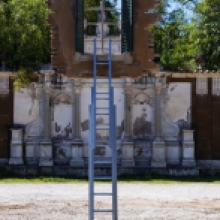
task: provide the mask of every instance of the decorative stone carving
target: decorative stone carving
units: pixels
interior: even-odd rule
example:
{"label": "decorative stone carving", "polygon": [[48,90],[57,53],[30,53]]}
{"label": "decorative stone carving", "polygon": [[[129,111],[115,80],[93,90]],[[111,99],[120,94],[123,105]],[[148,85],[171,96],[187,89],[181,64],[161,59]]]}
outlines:
{"label": "decorative stone carving", "polygon": [[12,165],[22,165],[23,163],[23,130],[21,129],[11,129],[12,134],[12,138],[10,146],[10,157],[9,164]]}
{"label": "decorative stone carving", "polygon": [[71,105],[71,97],[68,95],[64,93],[60,93],[62,94],[58,94],[54,99],[54,105],[65,104],[69,105],[70,103]]}
{"label": "decorative stone carving", "polygon": [[197,78],[196,81],[196,94],[199,95],[207,95],[208,93],[208,78]]}
{"label": "decorative stone carving", "polygon": [[195,157],[195,145],[193,136],[194,132],[193,130],[183,130],[182,137],[182,166],[185,167],[192,167],[196,166]]}
{"label": "decorative stone carving", "polygon": [[218,96],[220,96],[220,78],[212,78],[212,94]]}
{"label": "decorative stone carving", "polygon": [[5,76],[6,77],[0,77],[0,94],[9,94],[9,77]]}
{"label": "decorative stone carving", "polygon": [[154,93],[150,90],[147,89],[143,90],[133,90],[132,96],[133,100],[133,104],[139,104],[144,105],[142,104],[147,104],[151,106],[153,106],[154,97]]}
{"label": "decorative stone carving", "polygon": [[173,122],[169,120],[165,117],[164,116],[162,124],[163,128],[163,135],[167,141],[168,140],[177,139],[179,134],[180,129],[179,129],[178,125]]}

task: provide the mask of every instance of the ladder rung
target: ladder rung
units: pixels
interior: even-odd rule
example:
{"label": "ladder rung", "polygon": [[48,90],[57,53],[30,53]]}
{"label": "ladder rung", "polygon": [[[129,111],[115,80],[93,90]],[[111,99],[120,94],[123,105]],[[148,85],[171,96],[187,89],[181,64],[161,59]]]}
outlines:
{"label": "ladder rung", "polygon": [[94,196],[112,196],[112,193],[94,193]]}
{"label": "ladder rung", "polygon": [[108,124],[102,123],[104,124],[97,124],[97,126],[109,126],[109,124]]}
{"label": "ladder rung", "polygon": [[98,147],[109,146],[107,144],[97,144],[96,147]]}
{"label": "ladder rung", "polygon": [[97,97],[96,100],[110,100],[107,98],[101,97]]}
{"label": "ladder rung", "polygon": [[109,130],[109,128],[96,128],[96,130]]}
{"label": "ladder rung", "polygon": [[112,210],[110,209],[97,209],[99,210],[94,210],[94,212],[112,212]]}
{"label": "ladder rung", "polygon": [[97,62],[97,65],[108,65],[108,62]]}
{"label": "ladder rung", "polygon": [[111,164],[111,161],[94,161],[94,164]]}
{"label": "ladder rung", "polygon": [[96,115],[109,115],[109,113],[96,113]]}
{"label": "ladder rung", "polygon": [[98,50],[109,50],[109,48],[95,48]]}
{"label": "ladder rung", "polygon": [[99,93],[95,93],[98,94],[110,94],[107,92],[102,92],[104,93],[101,92]]}
{"label": "ladder rung", "polygon": [[100,110],[102,109],[103,110],[110,109],[108,108],[95,108]]}
{"label": "ladder rung", "polygon": [[112,180],[112,177],[110,176],[98,176],[100,177],[97,176],[93,178],[96,180]]}

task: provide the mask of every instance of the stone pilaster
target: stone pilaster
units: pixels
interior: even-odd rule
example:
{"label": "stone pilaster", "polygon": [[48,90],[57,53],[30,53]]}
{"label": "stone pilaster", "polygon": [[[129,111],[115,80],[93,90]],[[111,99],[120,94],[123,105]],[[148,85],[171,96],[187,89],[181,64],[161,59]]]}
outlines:
{"label": "stone pilaster", "polygon": [[131,125],[132,121],[132,116],[131,91],[132,93],[131,89],[132,83],[127,79],[125,80],[127,81],[124,86],[125,96],[125,101],[124,126],[124,139],[122,142],[122,158],[121,165],[124,166],[133,166],[135,165],[134,158],[134,151],[132,133],[132,129]]}
{"label": "stone pilaster", "polygon": [[51,75],[54,73],[51,71],[47,71],[49,72],[44,72],[45,75],[44,82],[43,100],[44,106],[44,135],[43,140],[40,144],[40,157],[39,166],[53,166],[53,153],[52,149],[51,132],[51,110],[50,106],[51,86]]}
{"label": "stone pilaster", "polygon": [[156,78],[155,87],[155,110],[154,108],[155,114],[155,127],[154,125],[155,131],[155,137],[153,143],[153,150],[152,167],[166,167],[166,161],[165,157],[166,153],[165,143],[162,137],[162,100],[161,95],[162,97],[162,92],[163,86],[160,78]]}
{"label": "stone pilaster", "polygon": [[74,141],[81,141],[81,131],[80,127],[81,121],[80,122],[81,118],[81,84],[80,80],[78,83],[76,80],[75,85],[75,112],[74,123],[75,121],[74,125],[75,127],[74,129],[75,133],[74,137]]}
{"label": "stone pilaster", "polygon": [[[124,88],[125,94],[125,111],[124,116],[125,114],[124,121],[124,128],[125,135],[124,139],[127,140],[125,141],[130,140],[131,142],[132,138],[132,128],[131,128],[132,113],[131,92],[132,92],[131,90],[131,84],[129,83],[128,82],[125,86],[125,90]],[[129,86],[130,88],[128,88]]]}
{"label": "stone pilaster", "polygon": [[73,142],[75,138],[75,111],[76,107],[75,92],[75,85],[73,80],[71,81],[72,95],[72,138]]}
{"label": "stone pilaster", "polygon": [[73,105],[73,115],[72,121],[73,119],[73,140],[71,146],[71,155],[70,166],[84,166],[84,161],[82,157],[83,151],[83,144],[81,138],[81,130],[80,132],[81,124],[81,83],[80,81],[76,81],[73,90],[73,98],[74,96]]}
{"label": "stone pilaster", "polygon": [[23,160],[23,130],[21,129],[11,129],[12,134],[12,138],[10,146],[10,155],[9,164],[12,165],[23,165],[24,161]]}
{"label": "stone pilaster", "polygon": [[195,149],[194,136],[194,131],[192,130],[183,130],[182,133],[182,163],[181,163],[183,167],[194,167],[196,166],[195,155]]}

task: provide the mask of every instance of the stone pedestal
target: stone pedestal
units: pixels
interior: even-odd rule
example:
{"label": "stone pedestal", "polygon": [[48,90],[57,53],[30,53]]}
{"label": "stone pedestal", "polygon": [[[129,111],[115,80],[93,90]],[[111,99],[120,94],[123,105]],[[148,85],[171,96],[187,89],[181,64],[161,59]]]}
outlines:
{"label": "stone pedestal", "polygon": [[166,163],[169,165],[173,166],[180,165],[181,151],[181,147],[179,141],[167,141],[165,142],[166,144]]}
{"label": "stone pedestal", "polygon": [[195,145],[193,136],[194,132],[193,130],[183,130],[182,133],[182,163],[181,163],[183,167],[194,167],[196,166],[195,155]]}
{"label": "stone pedestal", "polygon": [[166,151],[166,147],[165,142],[161,140],[162,141],[154,141],[153,144],[153,156],[151,166],[154,167],[158,167],[163,168],[161,167],[166,167],[166,157],[165,159]]}
{"label": "stone pedestal", "polygon": [[135,166],[134,157],[134,151],[133,142],[122,142],[122,157],[121,166],[127,167],[126,166],[130,167],[131,166]]}
{"label": "stone pedestal", "polygon": [[40,143],[40,157],[39,166],[53,166],[53,158],[52,160],[53,156],[52,147],[52,142],[48,140],[49,141],[44,141]]}
{"label": "stone pedestal", "polygon": [[12,134],[12,138],[10,146],[10,155],[9,164],[12,165],[22,165],[24,164],[23,159],[23,130],[21,129],[11,129]]}
{"label": "stone pedestal", "polygon": [[25,155],[26,159],[28,165],[37,165],[39,160],[39,156],[40,146],[38,142],[30,141],[26,141]]}
{"label": "stone pedestal", "polygon": [[82,150],[83,143],[81,142],[73,142],[71,146],[71,155],[70,166],[84,166],[84,161],[82,157],[82,153],[83,149]]}

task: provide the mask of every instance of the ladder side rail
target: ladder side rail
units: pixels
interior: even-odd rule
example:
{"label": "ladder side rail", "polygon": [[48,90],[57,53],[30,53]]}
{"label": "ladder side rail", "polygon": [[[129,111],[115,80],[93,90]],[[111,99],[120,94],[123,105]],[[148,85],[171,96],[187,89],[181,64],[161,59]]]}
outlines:
{"label": "ladder side rail", "polygon": [[[96,95],[97,78],[97,47],[96,49],[97,45],[97,42],[95,38],[94,41],[94,63],[93,61],[94,65],[93,63],[94,67],[93,65],[94,71],[93,69],[94,73],[93,72],[94,85],[95,91],[94,92]],[[96,97],[95,100],[96,102]]]}
{"label": "ladder side rail", "polygon": [[112,153],[112,218],[113,220],[117,220],[118,219],[117,200],[117,156],[116,137],[116,108],[114,104],[114,89],[112,86],[112,51],[111,49],[112,45],[112,41],[110,38],[109,43],[109,57],[108,62],[109,66],[108,70],[109,84],[109,122],[110,120],[109,127],[109,145],[111,149]]}
{"label": "ladder side rail", "polygon": [[94,41],[94,52],[93,69],[94,73],[93,78],[93,84],[94,84],[91,90],[91,98],[92,102],[90,108],[90,121],[89,125],[90,125],[89,129],[90,133],[89,155],[89,220],[94,220],[94,150],[96,146],[96,91],[97,79],[96,81],[97,67],[97,52],[96,45],[97,43],[95,38]]}
{"label": "ladder side rail", "polygon": [[109,39],[109,49],[108,64],[108,71],[109,85],[109,95],[110,93],[110,89],[112,85],[112,48],[111,50],[112,45],[112,41],[113,40]]}
{"label": "ladder side rail", "polygon": [[[94,151],[95,143],[94,126],[93,128],[94,124],[94,104],[91,104],[90,107],[90,113],[89,128],[90,132],[89,141],[89,211],[89,220],[94,220]],[[92,93],[94,92],[94,88],[92,88]]]}
{"label": "ladder side rail", "polygon": [[[116,109],[115,105],[112,105],[111,109],[112,113],[111,134],[112,158],[112,196],[112,206],[113,212],[112,219],[114,220],[118,220],[118,213],[117,196],[117,151],[116,134]],[[112,89],[112,97],[113,95],[113,87]]]}

